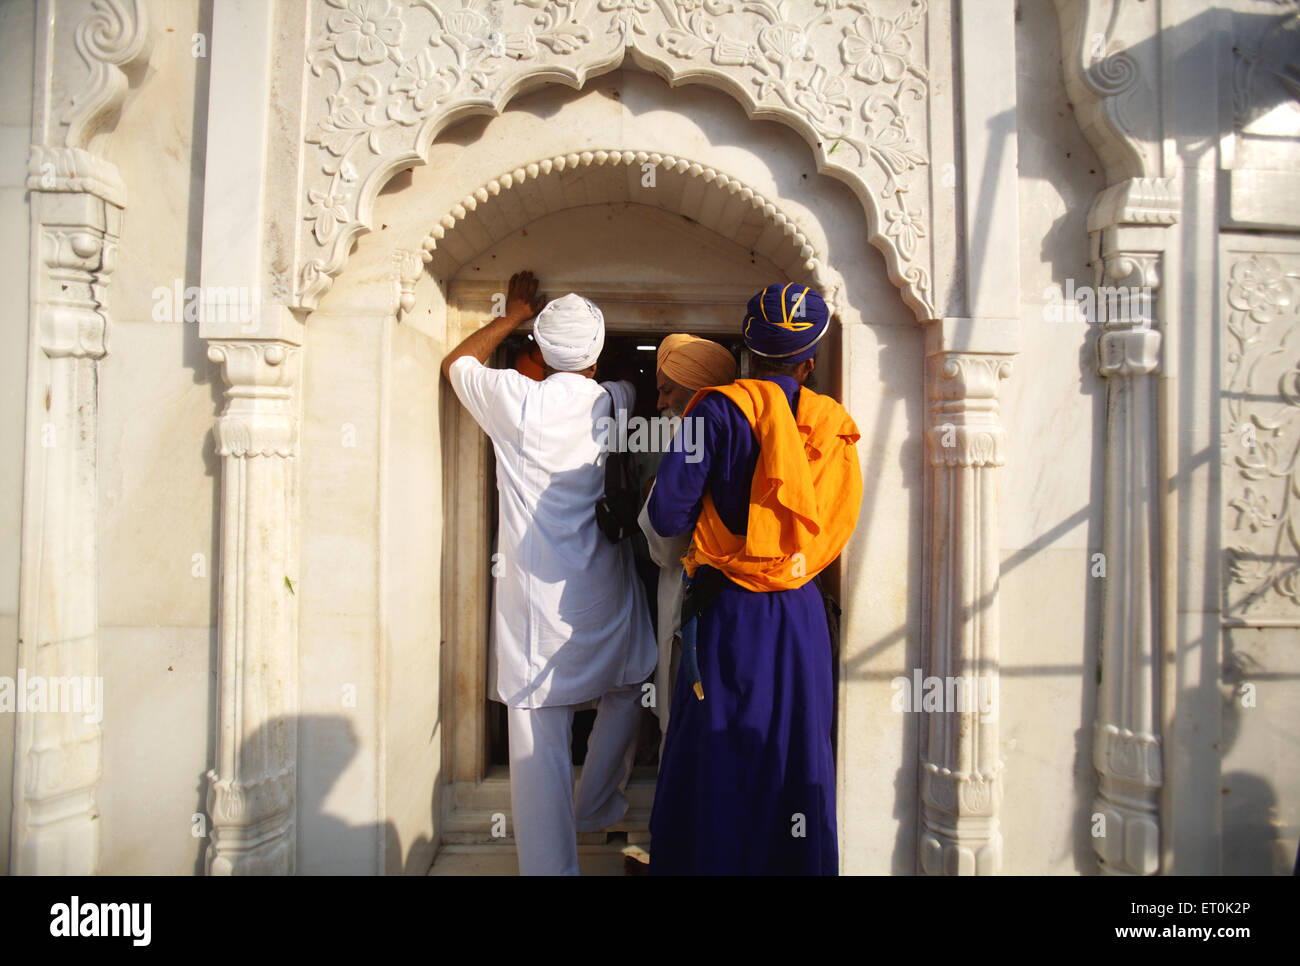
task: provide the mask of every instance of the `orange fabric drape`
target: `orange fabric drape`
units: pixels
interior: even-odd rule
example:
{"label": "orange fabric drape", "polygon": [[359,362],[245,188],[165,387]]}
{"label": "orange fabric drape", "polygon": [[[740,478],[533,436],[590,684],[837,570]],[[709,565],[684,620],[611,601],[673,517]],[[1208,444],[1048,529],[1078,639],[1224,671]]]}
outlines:
{"label": "orange fabric drape", "polygon": [[747,534],[741,538],[728,531],[706,491],[691,546],[682,560],[690,576],[702,563],[715,567],[740,586],[759,592],[796,589],[817,575],[838,557],[856,525],[862,494],[862,480],[855,447],[860,435],[854,421],[838,402],[804,387],[800,389],[797,413],[792,413],[782,388],[770,380],[743,379],[727,386],[703,389],[692,398],[686,413],[708,392],[720,392],[737,405],[755,431],[760,451],[751,486]]}

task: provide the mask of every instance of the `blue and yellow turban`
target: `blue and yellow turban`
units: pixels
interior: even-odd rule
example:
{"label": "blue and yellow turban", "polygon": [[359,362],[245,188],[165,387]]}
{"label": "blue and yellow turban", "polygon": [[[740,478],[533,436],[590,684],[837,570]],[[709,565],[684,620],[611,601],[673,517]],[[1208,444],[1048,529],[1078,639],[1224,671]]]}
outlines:
{"label": "blue and yellow turban", "polygon": [[815,353],[817,344],[829,329],[829,311],[821,295],[810,287],[794,283],[770,285],[750,299],[742,330],[745,343],[754,354],[780,364],[795,364],[811,358]]}

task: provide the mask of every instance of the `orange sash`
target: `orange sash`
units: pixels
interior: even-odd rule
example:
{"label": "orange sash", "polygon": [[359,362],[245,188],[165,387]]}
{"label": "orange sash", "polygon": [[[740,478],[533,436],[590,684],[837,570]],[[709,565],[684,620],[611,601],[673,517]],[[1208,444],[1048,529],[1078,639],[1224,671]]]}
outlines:
{"label": "orange sash", "polygon": [[797,414],[792,413],[782,388],[771,380],[743,379],[730,385],[699,390],[687,406],[686,413],[708,392],[720,392],[738,406],[756,433],[760,449],[750,493],[747,533],[743,538],[732,534],[723,523],[707,490],[689,549],[682,560],[691,577],[702,563],[715,567],[740,586],[755,591],[773,591],[799,588],[836,560],[855,528],[861,502],[862,482],[855,444],[861,436],[853,420],[839,402],[805,388],[800,389]]}

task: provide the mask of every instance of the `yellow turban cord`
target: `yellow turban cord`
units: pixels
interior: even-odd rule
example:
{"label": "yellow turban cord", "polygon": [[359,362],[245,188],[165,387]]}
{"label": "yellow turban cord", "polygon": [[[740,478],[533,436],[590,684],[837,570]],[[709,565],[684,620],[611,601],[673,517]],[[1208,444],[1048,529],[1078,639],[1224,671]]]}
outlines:
{"label": "yellow turban cord", "polygon": [[687,334],[671,334],[664,338],[657,351],[657,368],[660,373],[682,387],[693,390],[709,387],[727,385],[734,381],[736,373],[736,363],[730,352],[723,346],[715,342]]}

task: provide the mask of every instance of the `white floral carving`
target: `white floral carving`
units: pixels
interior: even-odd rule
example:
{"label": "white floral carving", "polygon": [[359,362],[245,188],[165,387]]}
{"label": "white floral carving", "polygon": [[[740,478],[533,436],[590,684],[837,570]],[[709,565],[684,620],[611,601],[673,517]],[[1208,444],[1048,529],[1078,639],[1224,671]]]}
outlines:
{"label": "white floral carving", "polygon": [[1225,532],[1230,527],[1235,542],[1226,548],[1228,579],[1225,589],[1225,613],[1231,618],[1248,622],[1255,617],[1293,617],[1300,614],[1300,355],[1297,349],[1300,327],[1296,296],[1300,289],[1300,257],[1250,253],[1239,256],[1232,264],[1227,289],[1224,418],[1222,461],[1224,465]]}
{"label": "white floral carving", "polygon": [[394,13],[390,0],[347,0],[346,4],[332,0],[328,1],[341,9],[330,15],[328,22],[331,33],[331,45],[335,53],[344,60],[355,60],[367,65],[377,64],[390,56],[400,41],[402,26],[401,18]]}
{"label": "white floral carving", "polygon": [[925,236],[924,224],[920,217],[920,211],[898,210],[890,210],[885,212],[889,225],[886,234],[898,239],[900,249],[907,258],[913,258],[918,239]]}
{"label": "white floral carving", "polygon": [[927,193],[915,174],[930,161],[924,130],[929,77],[923,60],[926,0],[569,0],[316,0],[315,39],[308,53],[318,114],[305,139],[318,147],[318,168],[308,166],[302,215],[308,238],[299,272],[299,301],[310,307],[342,265],[351,239],[362,230],[362,191],[346,192],[345,185],[356,180],[367,193],[378,189],[368,175],[425,142],[419,133],[470,107],[498,106],[532,74],[564,72],[579,84],[589,69],[616,64],[627,48],[660,66],[667,77],[711,75],[720,85],[742,93],[747,110],[790,120],[812,141],[822,163],[857,181],[891,269],[919,313],[930,311]]}
{"label": "white floral carving", "polygon": [[855,76],[871,84],[898,82],[909,68],[908,56],[911,50],[911,42],[894,21],[865,14],[857,19],[851,27],[845,28],[841,51],[845,64],[853,66]]}
{"label": "white floral carving", "polygon": [[307,220],[314,222],[313,234],[322,245],[328,243],[333,237],[339,225],[347,219],[348,213],[345,203],[348,198],[346,194],[337,197],[331,192],[322,192],[309,188],[308,198],[311,203],[306,215]]}
{"label": "white floral carving", "polygon": [[851,109],[852,103],[848,95],[848,86],[842,77],[830,75],[823,66],[817,66],[809,79],[795,82],[796,91],[795,102],[813,118],[822,123],[830,121],[837,111],[847,111]]}
{"label": "white floral carving", "polygon": [[398,105],[413,107],[418,114],[423,114],[450,93],[454,85],[451,73],[439,70],[431,51],[423,50],[398,68],[397,75],[388,89],[393,92],[406,94],[410,102],[393,102],[388,109],[390,119],[397,119],[401,114]]}

